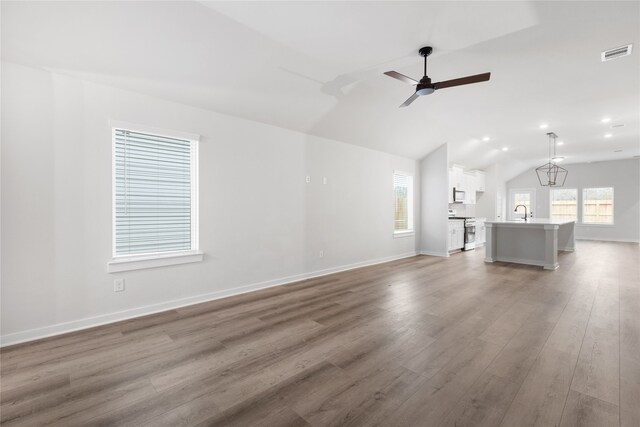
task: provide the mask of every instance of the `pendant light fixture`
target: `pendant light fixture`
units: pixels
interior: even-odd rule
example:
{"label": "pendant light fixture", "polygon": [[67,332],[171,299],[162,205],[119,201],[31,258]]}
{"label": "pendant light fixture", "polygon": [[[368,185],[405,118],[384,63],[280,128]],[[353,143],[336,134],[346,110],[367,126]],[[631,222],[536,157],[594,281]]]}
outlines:
{"label": "pendant light fixture", "polygon": [[557,162],[562,160],[564,158],[556,156],[556,145],[557,135],[552,132],[547,133],[549,140],[549,162],[537,168],[536,169],[536,173],[541,186],[560,187],[564,185],[568,172],[567,170],[557,165]]}

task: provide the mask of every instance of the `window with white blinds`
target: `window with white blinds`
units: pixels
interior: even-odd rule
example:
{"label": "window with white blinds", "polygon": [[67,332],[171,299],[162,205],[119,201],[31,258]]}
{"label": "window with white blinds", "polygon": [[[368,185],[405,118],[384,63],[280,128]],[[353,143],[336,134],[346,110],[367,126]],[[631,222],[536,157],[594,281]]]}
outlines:
{"label": "window with white blinds", "polygon": [[413,230],[413,176],[400,172],[394,172],[393,176],[394,196],[394,232],[397,233],[408,232]]}
{"label": "window with white blinds", "polygon": [[114,157],[114,230],[113,253],[114,257],[138,256],[197,250],[196,178],[197,141],[177,138],[119,128],[113,128]]}

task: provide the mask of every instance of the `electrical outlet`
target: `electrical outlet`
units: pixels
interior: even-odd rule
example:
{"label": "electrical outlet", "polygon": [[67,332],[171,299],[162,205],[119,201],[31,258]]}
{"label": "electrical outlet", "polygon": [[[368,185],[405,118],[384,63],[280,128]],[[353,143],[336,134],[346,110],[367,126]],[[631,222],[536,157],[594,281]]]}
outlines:
{"label": "electrical outlet", "polygon": [[114,292],[122,292],[125,290],[125,286],[124,279],[120,278],[121,279],[115,279],[114,282]]}
{"label": "electrical outlet", "polygon": [[319,258],[323,258],[324,256],[324,252],[325,251],[321,250],[319,252]]}
{"label": "electrical outlet", "polygon": [[307,182],[305,183],[310,183],[311,181],[311,177],[308,175],[307,174],[305,181]]}

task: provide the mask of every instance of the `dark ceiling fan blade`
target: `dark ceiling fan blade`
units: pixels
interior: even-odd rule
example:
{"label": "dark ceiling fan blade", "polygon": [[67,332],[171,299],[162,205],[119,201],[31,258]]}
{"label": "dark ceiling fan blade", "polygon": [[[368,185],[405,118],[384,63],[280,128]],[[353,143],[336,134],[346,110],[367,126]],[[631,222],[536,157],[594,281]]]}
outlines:
{"label": "dark ceiling fan blade", "polygon": [[409,84],[413,85],[417,85],[419,82],[395,71],[390,71],[383,73],[386,75],[397,79]]}
{"label": "dark ceiling fan blade", "polygon": [[420,96],[416,93],[415,93],[410,97],[401,105],[398,107],[400,108],[408,106]]}
{"label": "dark ceiling fan blade", "polygon": [[433,85],[435,89],[440,89],[457,86],[487,81],[490,79],[490,72],[456,79],[455,79],[434,83]]}

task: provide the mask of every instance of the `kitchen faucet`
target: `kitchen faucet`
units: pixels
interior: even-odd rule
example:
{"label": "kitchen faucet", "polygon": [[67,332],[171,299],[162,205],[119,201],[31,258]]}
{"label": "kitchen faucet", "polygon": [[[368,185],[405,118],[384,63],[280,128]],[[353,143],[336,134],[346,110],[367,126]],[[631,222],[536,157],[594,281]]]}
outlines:
{"label": "kitchen faucet", "polygon": [[517,212],[519,207],[523,206],[525,210],[524,219],[525,223],[527,220],[527,209],[526,205],[524,205],[520,204],[522,205],[517,205],[514,210],[514,212]]}

